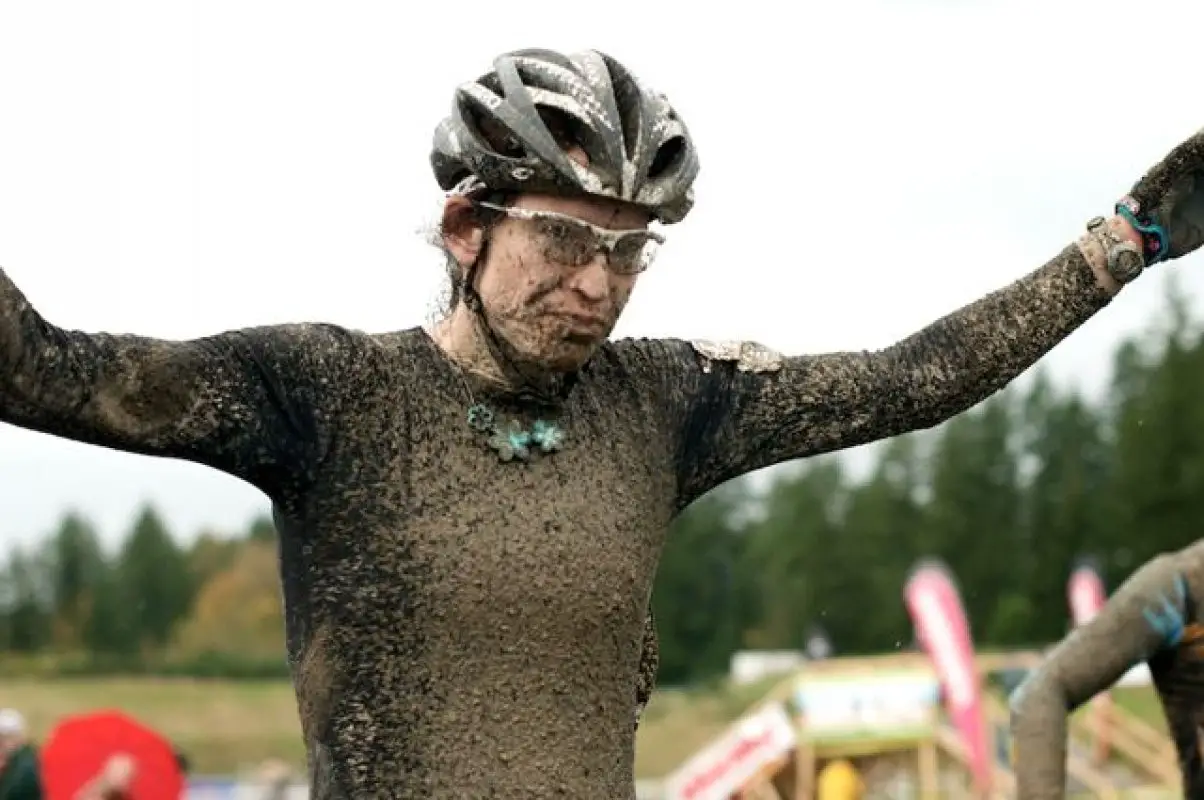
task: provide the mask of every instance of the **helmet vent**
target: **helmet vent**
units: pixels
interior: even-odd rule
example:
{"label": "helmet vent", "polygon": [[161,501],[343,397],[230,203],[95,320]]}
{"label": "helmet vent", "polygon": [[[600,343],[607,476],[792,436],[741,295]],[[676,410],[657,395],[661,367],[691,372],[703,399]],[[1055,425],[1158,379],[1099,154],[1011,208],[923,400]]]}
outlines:
{"label": "helmet vent", "polygon": [[679,166],[685,154],[686,144],[684,137],[680,136],[675,136],[666,141],[658,150],[649,169],[648,177],[654,179],[674,170]]}

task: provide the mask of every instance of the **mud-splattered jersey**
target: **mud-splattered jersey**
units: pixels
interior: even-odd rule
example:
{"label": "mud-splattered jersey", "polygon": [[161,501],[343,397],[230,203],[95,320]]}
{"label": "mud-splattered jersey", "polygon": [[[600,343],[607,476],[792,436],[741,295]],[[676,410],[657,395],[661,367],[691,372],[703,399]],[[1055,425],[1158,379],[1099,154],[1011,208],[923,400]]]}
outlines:
{"label": "mud-splattered jersey", "polygon": [[[288,646],[315,798],[633,798],[634,706],[652,580],[670,523],[681,509],[716,485],[752,470],[937,424],[999,390],[1108,302],[1074,245],[1037,271],[884,350],[783,358],[758,346],[694,345],[678,340],[627,340],[604,344],[559,401],[541,406],[467,378],[420,328],[374,336],[329,325],[297,324],[248,329],[182,342],[68,331],[48,324],[0,271],[0,421],[101,446],[198,462],[242,478],[270,497],[280,537]],[[565,435],[560,451],[505,463],[465,418],[476,403],[522,425],[553,424]]]}
{"label": "mud-splattered jersey", "polygon": [[1184,550],[1159,556],[1143,565],[1121,586],[1095,618],[1071,632],[1011,696],[1014,763],[1020,800],[1040,800],[1065,797],[1068,717],[1077,707],[1116,683],[1133,665],[1147,663],[1178,753],[1185,798],[1204,798],[1204,765],[1201,760],[1200,726],[1204,721],[1204,630],[1197,601],[1204,591],[1204,540]]}

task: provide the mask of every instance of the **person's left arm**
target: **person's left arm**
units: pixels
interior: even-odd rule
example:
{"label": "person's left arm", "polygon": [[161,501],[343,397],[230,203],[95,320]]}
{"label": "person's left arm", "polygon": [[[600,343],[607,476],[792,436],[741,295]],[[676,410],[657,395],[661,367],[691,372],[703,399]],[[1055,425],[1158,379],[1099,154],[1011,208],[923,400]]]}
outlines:
{"label": "person's left arm", "polygon": [[642,343],[629,361],[635,371],[651,372],[663,420],[675,431],[679,507],[728,479],[776,463],[859,445],[939,424],[1000,390],[1095,314],[1147,265],[1184,256],[1204,245],[1204,129],[1180,144],[1140,179],[1116,205],[1114,216],[1095,225],[1037,270],[935,322],[902,341],[877,352],[852,352],[785,358],[749,343],[732,348],[662,340]]}
{"label": "person's left arm", "polygon": [[677,453],[682,506],[730,478],[781,462],[851,447],[938,424],[997,392],[1107,304],[1120,286],[1107,282],[1074,243],[1043,266],[1005,288],[985,296],[883,350],[784,357],[752,343],[726,346],[672,341],[648,343],[665,349],[653,359],[669,366],[668,393],[676,395],[669,403],[680,409]]}

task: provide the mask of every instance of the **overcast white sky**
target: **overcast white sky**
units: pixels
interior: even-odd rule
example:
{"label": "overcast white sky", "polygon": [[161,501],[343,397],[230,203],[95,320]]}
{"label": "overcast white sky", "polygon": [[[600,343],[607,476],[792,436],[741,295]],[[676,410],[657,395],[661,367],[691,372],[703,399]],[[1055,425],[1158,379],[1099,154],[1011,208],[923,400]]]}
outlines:
{"label": "overcast white sky", "polygon": [[[377,332],[424,322],[439,287],[439,259],[417,232],[440,202],[427,162],[430,137],[458,82],[478,77],[498,51],[527,46],[606,49],[670,97],[691,128],[703,158],[696,209],[686,222],[668,230],[669,242],[635,294],[619,334],[755,339],[790,353],[880,347],[1046,261],[1170,147],[1204,124],[1200,90],[1200,2],[855,0],[804,4],[759,0],[705,6],[641,1],[422,4],[407,12],[397,0],[330,2],[151,0],[104,2],[0,3],[0,263],[49,320],[64,327],[185,338],[252,324],[319,319]],[[0,425],[0,541],[29,540],[49,529],[68,506],[83,510],[112,542],[144,500],[158,504],[181,537],[205,527],[236,528],[268,506],[262,495],[231,478],[191,465],[103,451]],[[1159,307],[1167,268],[1160,267],[1049,357],[1058,375],[1096,388],[1105,380],[1111,347],[1120,336],[1146,326]],[[1204,286],[1200,257],[1173,266],[1193,293]]]}

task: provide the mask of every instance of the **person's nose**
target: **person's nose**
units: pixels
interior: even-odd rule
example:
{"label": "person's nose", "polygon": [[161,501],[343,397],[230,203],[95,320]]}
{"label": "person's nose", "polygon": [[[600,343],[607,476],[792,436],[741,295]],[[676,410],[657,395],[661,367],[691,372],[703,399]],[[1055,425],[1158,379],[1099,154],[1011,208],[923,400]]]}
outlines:
{"label": "person's nose", "polygon": [[609,293],[610,275],[604,254],[598,253],[590,262],[574,269],[569,284],[572,289],[590,303],[598,303],[604,300]]}

